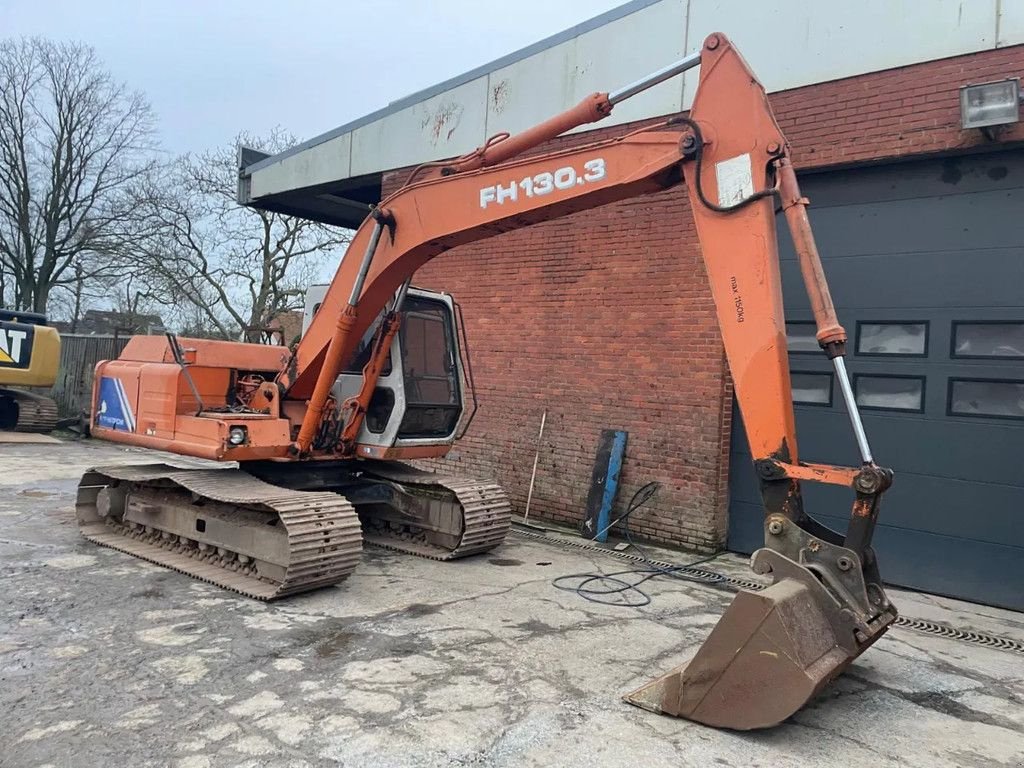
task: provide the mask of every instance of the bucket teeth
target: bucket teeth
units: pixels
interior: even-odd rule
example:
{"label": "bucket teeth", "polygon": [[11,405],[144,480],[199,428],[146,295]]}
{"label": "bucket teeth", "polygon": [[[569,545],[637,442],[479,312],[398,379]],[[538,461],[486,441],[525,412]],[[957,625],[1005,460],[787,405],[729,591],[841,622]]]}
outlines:
{"label": "bucket teeth", "polygon": [[650,711],[686,718],[714,727],[748,730],[775,726],[795,714],[881,635],[895,616],[894,612],[873,623],[869,636],[857,641],[852,620],[848,623],[826,591],[808,574],[810,581],[785,577],[760,592],[740,591],[691,661],[625,696],[625,701]]}

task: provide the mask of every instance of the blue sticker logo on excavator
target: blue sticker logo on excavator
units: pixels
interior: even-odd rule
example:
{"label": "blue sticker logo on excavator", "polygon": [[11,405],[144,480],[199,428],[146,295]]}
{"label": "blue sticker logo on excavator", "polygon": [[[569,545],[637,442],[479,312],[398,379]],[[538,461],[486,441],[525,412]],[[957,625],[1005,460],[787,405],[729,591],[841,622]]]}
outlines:
{"label": "blue sticker logo on excavator", "polygon": [[135,418],[122,382],[118,378],[108,377],[101,377],[98,408],[96,419],[97,426],[109,429],[131,432],[135,432]]}

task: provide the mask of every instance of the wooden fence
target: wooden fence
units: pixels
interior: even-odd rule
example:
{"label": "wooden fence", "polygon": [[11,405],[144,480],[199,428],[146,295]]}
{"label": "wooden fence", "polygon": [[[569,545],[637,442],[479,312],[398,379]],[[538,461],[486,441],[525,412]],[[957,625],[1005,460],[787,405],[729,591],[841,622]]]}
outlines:
{"label": "wooden fence", "polygon": [[94,368],[99,361],[117,358],[131,336],[61,334],[61,356],[60,367],[56,382],[49,395],[57,401],[61,417],[72,417],[90,409],[90,401]]}

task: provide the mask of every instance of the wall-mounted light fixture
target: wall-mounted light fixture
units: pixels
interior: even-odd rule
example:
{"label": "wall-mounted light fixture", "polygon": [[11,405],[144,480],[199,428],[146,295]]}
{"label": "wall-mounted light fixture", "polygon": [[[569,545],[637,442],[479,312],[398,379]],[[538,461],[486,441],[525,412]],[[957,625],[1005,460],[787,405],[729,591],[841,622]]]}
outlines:
{"label": "wall-mounted light fixture", "polygon": [[1009,78],[1004,80],[963,86],[960,90],[960,103],[962,127],[966,130],[976,128],[985,130],[997,126],[1020,122],[1020,78]]}

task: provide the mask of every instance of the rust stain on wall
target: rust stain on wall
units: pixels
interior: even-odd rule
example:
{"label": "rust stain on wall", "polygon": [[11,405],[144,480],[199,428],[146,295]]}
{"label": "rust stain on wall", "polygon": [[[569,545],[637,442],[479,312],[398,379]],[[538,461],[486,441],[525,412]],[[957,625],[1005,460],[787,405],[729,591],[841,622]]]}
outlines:
{"label": "rust stain on wall", "polygon": [[509,93],[509,83],[508,79],[504,79],[495,85],[491,90],[491,99],[494,111],[497,115],[503,112],[507,102]]}
{"label": "rust stain on wall", "polygon": [[421,121],[421,128],[429,131],[431,144],[436,147],[439,142],[450,140],[458,126],[464,112],[464,106],[454,102],[443,102],[434,110],[428,110]]}

